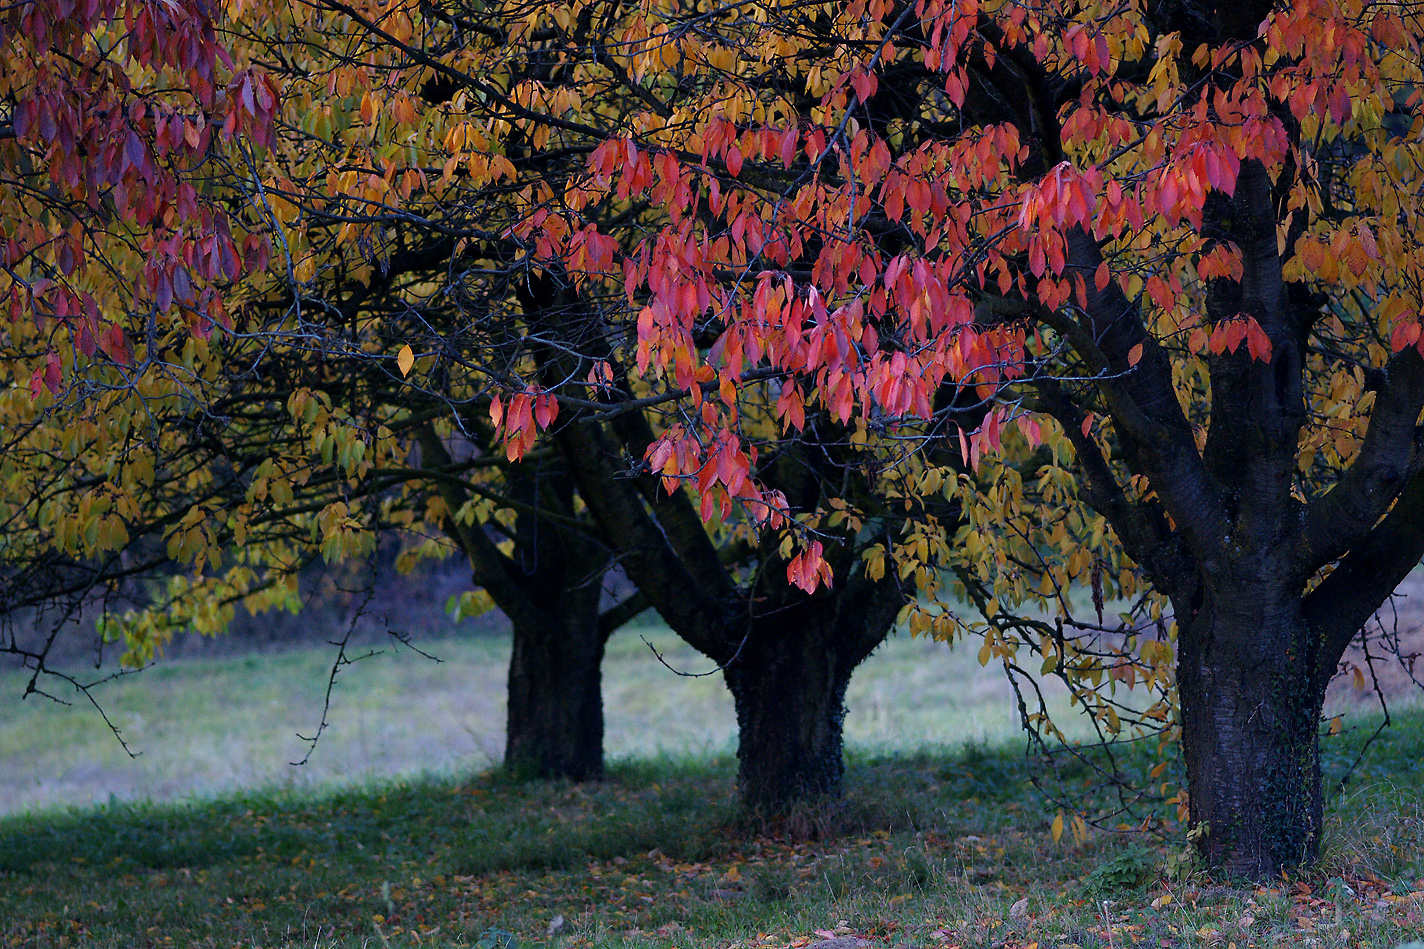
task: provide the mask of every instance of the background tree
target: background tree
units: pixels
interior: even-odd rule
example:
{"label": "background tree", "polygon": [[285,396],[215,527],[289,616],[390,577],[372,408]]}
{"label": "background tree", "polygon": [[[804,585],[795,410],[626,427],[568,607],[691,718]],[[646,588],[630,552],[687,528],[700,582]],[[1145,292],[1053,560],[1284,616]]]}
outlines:
{"label": "background tree", "polygon": [[[430,471],[410,469],[408,452],[430,422],[384,418],[378,398],[353,415],[334,401],[358,388],[325,386],[336,366],[310,332],[275,341],[232,324],[232,285],[244,271],[265,267],[269,239],[241,228],[242,219],[274,213],[264,194],[242,190],[273,139],[275,88],[269,73],[237,68],[255,47],[235,29],[245,12],[219,24],[201,7],[141,3],[68,6],[29,1],[9,8],[0,26],[8,44],[1,88],[0,256],[11,322],[3,353],[6,390],[6,540],[0,572],[0,605],[6,612],[47,606],[56,621],[41,644],[5,643],[34,669],[29,689],[42,689],[55,637],[74,616],[112,608],[100,635],[126,640],[126,660],[138,665],[153,657],[175,629],[221,630],[238,601],[255,610],[296,604],[296,574],[313,558],[363,556],[390,519],[413,523],[388,494],[411,477],[430,490]],[[471,562],[517,623],[508,747],[511,763],[547,776],[588,777],[602,772],[602,736],[597,663],[609,631],[637,610],[599,615],[605,554],[595,555],[582,535],[551,545],[561,528],[540,531],[510,528],[521,570],[491,542]],[[548,623],[576,626],[581,636],[560,665]],[[468,540],[469,530],[437,511],[435,521]],[[569,493],[555,490],[549,500],[570,506]],[[404,477],[372,473],[405,464]],[[404,439],[399,459],[390,448],[397,433]],[[447,484],[458,471],[445,470],[434,481]],[[234,333],[212,340],[215,325]]]}
{"label": "background tree", "polygon": [[[431,419],[381,401],[380,383],[399,391],[399,372],[370,364],[288,347],[266,361],[248,339],[204,349],[203,400],[138,400],[145,414],[138,418],[110,415],[135,402],[134,394],[120,388],[89,401],[100,422],[88,424],[62,412],[37,412],[27,389],[9,390],[17,424],[8,431],[4,471],[33,492],[4,500],[8,536],[0,576],[0,606],[5,614],[42,607],[54,621],[43,644],[7,643],[35,670],[29,687],[42,690],[45,673],[72,674],[49,661],[56,636],[83,636],[68,621],[104,613],[97,636],[121,643],[126,665],[141,665],[159,654],[176,630],[221,633],[239,602],[255,613],[274,608],[301,609],[297,578],[310,563],[373,556],[377,536],[398,532],[405,547],[395,566],[404,573],[420,558],[463,553],[483,594],[465,597],[460,609],[468,614],[498,604],[514,624],[506,765],[521,773],[582,779],[602,774],[601,655],[610,632],[643,609],[635,598],[605,609],[609,552],[575,510],[571,484],[551,460],[534,457],[504,477],[509,461],[460,439],[461,459],[453,460]],[[218,366],[248,370],[218,379]]]}

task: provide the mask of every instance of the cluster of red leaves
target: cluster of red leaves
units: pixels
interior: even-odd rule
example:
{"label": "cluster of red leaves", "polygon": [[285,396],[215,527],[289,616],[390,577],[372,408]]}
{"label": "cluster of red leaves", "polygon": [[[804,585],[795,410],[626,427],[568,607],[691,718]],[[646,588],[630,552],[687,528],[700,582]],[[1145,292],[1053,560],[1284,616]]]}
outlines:
{"label": "cluster of red leaves", "polygon": [[[1173,35],[1159,38],[1154,76],[1169,77],[1179,53],[1197,66],[1240,77],[1187,97],[1177,80],[1119,76],[1119,49],[1133,26],[1095,21],[1070,23],[1056,40],[1025,4],[986,13],[977,3],[917,2],[925,65],[942,72],[947,96],[957,106],[966,100],[969,60],[1028,50],[1049,70],[1072,70],[1083,91],[1060,115],[1062,138],[1081,152],[1029,181],[1019,177],[1029,153],[1014,127],[991,125],[904,149],[860,126],[832,118],[876,95],[879,48],[842,70],[822,99],[820,118],[764,123],[709,118],[685,151],[620,135],[595,147],[571,217],[597,196],[649,201],[666,215],[667,226],[628,249],[589,224],[564,222],[551,213],[529,226],[540,246],[578,279],[618,271],[637,320],[637,369],[645,376],[669,378],[699,409],[702,428],[673,427],[649,449],[647,460],[671,491],[679,482],[722,493],[720,505],[703,500],[704,517],[726,510],[727,496],[772,508],[751,476],[755,459],[740,443],[738,392],[749,381],[776,377],[775,412],[783,431],[804,426],[808,407],[818,404],[843,424],[857,414],[891,426],[929,417],[935,390],[946,384],[975,387],[986,404],[1022,374],[1032,341],[1010,323],[976,318],[973,286],[1049,311],[1088,305],[1089,281],[1067,265],[1069,242],[1079,233],[1126,247],[1143,236],[1195,231],[1179,264],[1137,270],[1147,303],[1165,315],[1183,310],[1197,281],[1242,279],[1240,251],[1200,236],[1208,194],[1234,195],[1244,161],[1278,169],[1292,160],[1292,142],[1276,103],[1287,102],[1297,121],[1312,112],[1341,126],[1380,85],[1380,44],[1399,50],[1419,46],[1399,16],[1385,11],[1363,20],[1341,4],[1310,2],[1278,7],[1259,27],[1263,43],[1183,50]],[[1337,262],[1359,281],[1382,266],[1383,254],[1364,220],[1324,242],[1307,232],[1298,250],[1308,269],[1326,279]],[[1263,325],[1246,313],[1189,332],[1196,353],[1246,353],[1268,363],[1275,348]],[[997,449],[1006,413],[990,410],[979,429],[960,436],[966,461]],[[908,250],[884,251],[865,224],[873,214],[902,226],[918,240]],[[787,576],[800,587],[830,579],[809,540]],[[1393,330],[1393,348],[1424,344],[1413,312]],[[762,185],[747,166],[772,179],[804,160],[810,169],[785,188]],[[693,334],[712,319],[726,328],[704,359]],[[1097,292],[1129,276],[1106,259],[1091,278]],[[854,10],[873,18],[885,4],[856,3]],[[1128,99],[1142,103],[1147,118],[1129,118]]]}
{"label": "cluster of red leaves", "polygon": [[32,318],[41,330],[51,319],[69,331],[68,350],[52,349],[32,378],[32,390],[59,391],[68,352],[90,359],[97,351],[119,364],[131,363],[140,314],[165,313],[178,303],[189,326],[201,334],[225,319],[220,288],[266,260],[265,240],[249,235],[240,253],[225,211],[203,193],[201,178],[208,173],[218,141],[271,145],[278,98],[270,78],[251,69],[236,70],[203,3],[146,0],[26,0],[9,8],[0,25],[6,47],[7,86],[15,100],[13,145],[24,160],[4,162],[10,203],[0,209],[6,233],[0,234],[0,266],[7,277],[10,319]]}

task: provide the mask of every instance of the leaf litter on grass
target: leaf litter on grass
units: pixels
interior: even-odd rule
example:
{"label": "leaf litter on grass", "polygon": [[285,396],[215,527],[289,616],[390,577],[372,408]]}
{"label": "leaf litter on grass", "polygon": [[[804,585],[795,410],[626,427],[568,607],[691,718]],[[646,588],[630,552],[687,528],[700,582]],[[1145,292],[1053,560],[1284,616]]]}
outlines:
{"label": "leaf litter on grass", "polygon": [[[555,949],[803,949],[831,939],[919,949],[1117,949],[1125,946],[1272,949],[1283,946],[1389,949],[1424,929],[1418,814],[1398,807],[1399,791],[1419,798],[1417,772],[1404,785],[1368,778],[1333,810],[1323,873],[1267,887],[1214,887],[1198,875],[1165,873],[1183,840],[1099,829],[1055,844],[1049,833],[1052,806],[1027,781],[1035,763],[1008,749],[976,748],[966,752],[852,759],[845,796],[775,822],[746,816],[733,807],[734,760],[621,765],[599,784],[515,783],[493,774],[462,782],[435,780],[326,793],[274,793],[185,806],[129,805],[0,821],[0,944],[7,946],[477,946],[494,930],[509,933],[519,946]],[[1388,744],[1391,754],[1418,755],[1417,740]]]}

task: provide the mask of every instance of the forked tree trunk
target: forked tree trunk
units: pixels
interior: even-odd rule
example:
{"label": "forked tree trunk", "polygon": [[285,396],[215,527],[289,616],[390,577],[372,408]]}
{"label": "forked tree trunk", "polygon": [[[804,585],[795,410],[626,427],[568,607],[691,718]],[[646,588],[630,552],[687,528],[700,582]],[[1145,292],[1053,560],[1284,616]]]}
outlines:
{"label": "forked tree trunk", "polygon": [[591,610],[548,617],[546,623],[514,625],[512,653],[509,666],[505,769],[522,778],[584,780],[597,779],[603,776],[604,720],[601,687],[601,667],[605,646],[595,597]]}
{"label": "forked tree trunk", "polygon": [[1179,678],[1191,824],[1204,832],[1197,846],[1209,866],[1258,881],[1278,876],[1282,869],[1312,862],[1318,853],[1323,811],[1318,729],[1324,694],[1315,682],[1317,640],[1302,617],[1299,595],[1273,596],[1255,585],[1240,585],[1234,597],[1211,597],[1183,632],[1180,643]]}
{"label": "forked tree trunk", "polygon": [[[534,465],[512,467],[505,475],[506,487],[518,512],[512,534],[513,554],[502,552],[485,525],[446,519],[446,529],[470,560],[474,583],[483,586],[513,626],[513,646],[508,675],[505,769],[523,778],[589,780],[603,775],[601,669],[605,643],[612,630],[635,614],[629,600],[606,615],[601,614],[602,581],[611,561],[603,542],[577,526],[573,481],[558,467]],[[422,451],[435,466],[448,467],[452,458],[431,427],[421,433]],[[448,511],[459,511],[470,497],[448,478],[437,483]]]}
{"label": "forked tree trunk", "polygon": [[725,682],[733,695],[739,730],[738,791],[744,806],[773,812],[796,802],[840,794],[844,772],[843,729],[846,690],[853,671],[863,655],[849,655],[853,647],[847,637],[827,636],[802,615],[774,624],[759,624],[724,671]]}
{"label": "forked tree trunk", "polygon": [[[742,804],[764,811],[840,791],[843,773],[842,736],[845,691],[853,669],[886,637],[907,594],[893,577],[868,580],[851,535],[831,546],[837,584],[809,596],[788,583],[785,564],[736,542],[721,552],[685,491],[666,491],[657,476],[629,477],[628,460],[645,458],[657,437],[648,416],[636,411],[618,411],[605,422],[573,406],[551,431],[590,515],[612,547],[618,563],[648,603],[682,639],[723,667],[725,680],[733,696],[739,725],[739,791]],[[588,375],[586,365],[569,354],[587,345],[586,325],[568,321],[584,309],[570,288],[548,275],[520,284],[523,312],[544,325],[551,339],[564,339],[567,345],[536,348],[546,387],[553,391]],[[834,484],[843,485],[851,470],[836,463],[839,448],[778,451],[784,471],[761,470],[755,474],[781,493],[792,510],[813,510],[823,499],[819,474],[825,466],[834,470]],[[741,577],[749,564],[756,580],[748,586]],[[585,398],[604,400],[609,392],[587,392]]]}

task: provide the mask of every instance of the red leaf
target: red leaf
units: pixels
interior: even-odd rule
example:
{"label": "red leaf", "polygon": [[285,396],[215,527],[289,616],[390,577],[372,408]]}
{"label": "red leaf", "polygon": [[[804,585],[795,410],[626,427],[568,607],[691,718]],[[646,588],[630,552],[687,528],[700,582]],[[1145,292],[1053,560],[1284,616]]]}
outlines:
{"label": "red leaf", "polygon": [[546,429],[558,416],[558,405],[555,397],[546,393],[540,393],[535,400],[535,418],[540,429]]}
{"label": "red leaf", "polygon": [[728,172],[734,177],[738,177],[743,166],[743,156],[737,145],[733,144],[728,146],[725,159]]}
{"label": "red leaf", "polygon": [[798,136],[797,129],[793,126],[782,134],[780,144],[780,157],[784,167],[789,169],[794,161]]}
{"label": "red leaf", "polygon": [[1246,335],[1248,350],[1252,358],[1269,363],[1272,355],[1272,344],[1267,334],[1257,321],[1253,318],[1248,317],[1246,321]]}
{"label": "red leaf", "polygon": [[857,97],[861,103],[867,103],[874,95],[878,86],[878,80],[874,73],[866,71],[858,71],[852,77],[851,81],[856,91]]}

